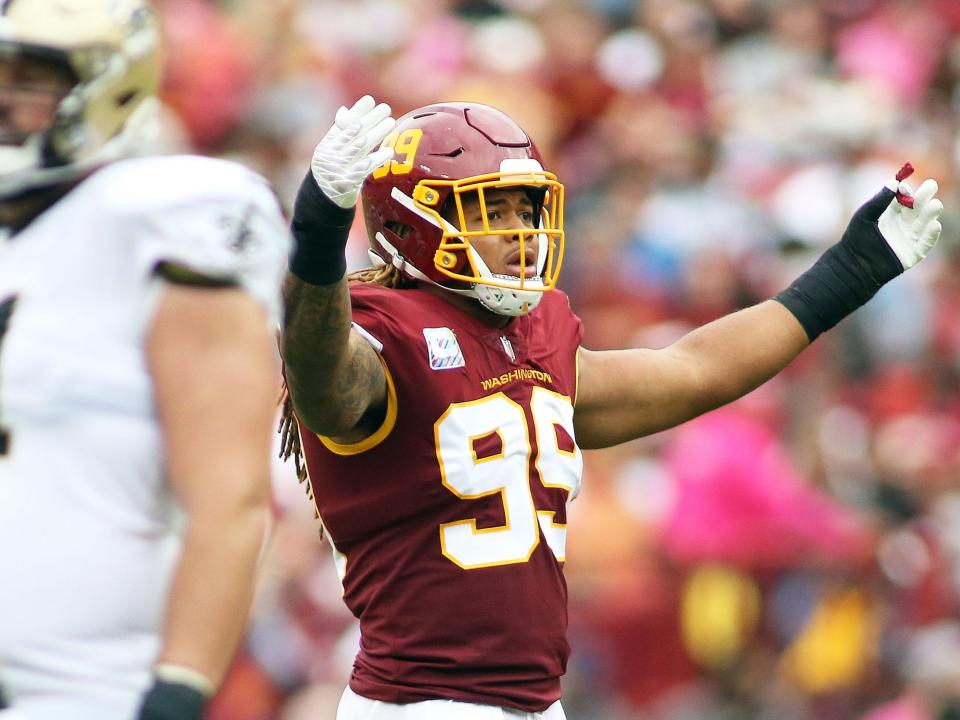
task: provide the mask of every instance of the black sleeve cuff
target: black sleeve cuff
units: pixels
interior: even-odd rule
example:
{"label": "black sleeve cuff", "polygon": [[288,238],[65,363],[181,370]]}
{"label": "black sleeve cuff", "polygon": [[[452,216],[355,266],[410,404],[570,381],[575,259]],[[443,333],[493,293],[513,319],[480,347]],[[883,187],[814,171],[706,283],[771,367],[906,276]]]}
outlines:
{"label": "black sleeve cuff", "polygon": [[811,342],[822,333],[833,327],[841,320],[868,301],[879,289],[883,283],[849,246],[841,242],[829,248],[812,267],[795,280],[789,287],[774,297],[794,315],[803,327]]}
{"label": "black sleeve cuff", "polygon": [[205,698],[198,690],[179,683],[167,682],[157,679],[145,697],[136,720],[201,720],[205,704]]}

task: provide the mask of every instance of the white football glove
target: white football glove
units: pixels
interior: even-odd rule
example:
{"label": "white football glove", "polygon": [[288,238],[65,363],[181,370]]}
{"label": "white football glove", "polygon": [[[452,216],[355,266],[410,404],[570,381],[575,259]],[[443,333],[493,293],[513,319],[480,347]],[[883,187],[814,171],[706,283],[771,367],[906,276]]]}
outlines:
{"label": "white football glove", "polygon": [[[877,223],[883,238],[895,253],[905,270],[914,266],[928,254],[940,237],[942,228],[939,218],[943,210],[943,203],[934,196],[938,190],[938,183],[932,179],[926,179],[914,193],[910,185],[903,180],[893,180],[885,187],[897,194],[879,217]],[[904,203],[904,198],[912,198],[912,208]]]}
{"label": "white football glove", "polygon": [[316,147],[311,162],[312,174],[319,187],[329,199],[341,208],[355,207],[362,183],[372,171],[392,158],[394,152],[392,148],[383,148],[373,152],[395,125],[395,120],[391,116],[391,108],[383,103],[378,104],[370,95],[364,95],[350,109],[342,105],[337,111],[334,123]]}

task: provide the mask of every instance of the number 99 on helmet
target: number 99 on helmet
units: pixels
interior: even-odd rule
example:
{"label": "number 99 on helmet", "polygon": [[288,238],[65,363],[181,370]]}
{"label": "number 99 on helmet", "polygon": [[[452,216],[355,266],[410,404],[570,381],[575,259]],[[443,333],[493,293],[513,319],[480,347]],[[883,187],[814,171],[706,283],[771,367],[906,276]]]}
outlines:
{"label": "number 99 on helmet", "polygon": [[[564,188],[553,173],[545,171],[537,147],[523,129],[507,115],[497,109],[477,103],[443,103],[421,107],[399,118],[393,131],[383,142],[395,150],[394,158],[372,172],[361,189],[365,223],[374,259],[393,265],[411,279],[437,284],[450,291],[477,298],[486,308],[500,315],[523,315],[536,307],[544,292],[554,288],[562,265],[564,249],[563,210]],[[489,227],[468,229],[463,210],[465,201],[479,202],[482,209],[490,191],[505,188],[522,188],[534,204],[534,227],[499,228],[492,232]],[[526,246],[536,247],[536,268],[533,277],[514,277],[491,273],[470,239],[483,234],[511,235],[519,239],[521,256],[526,255]]]}
{"label": "number 99 on helmet", "polygon": [[[0,197],[8,197],[21,191],[67,181],[98,165],[133,153],[143,130],[153,121],[157,104],[159,34],[153,13],[143,0],[0,0],[0,59],[7,71],[0,79],[0,116],[5,124],[0,135]],[[44,89],[30,87],[30,75],[15,69],[30,63],[54,68],[68,79],[63,93],[57,93],[51,117],[43,126],[20,132],[8,125],[17,103],[35,102]]]}

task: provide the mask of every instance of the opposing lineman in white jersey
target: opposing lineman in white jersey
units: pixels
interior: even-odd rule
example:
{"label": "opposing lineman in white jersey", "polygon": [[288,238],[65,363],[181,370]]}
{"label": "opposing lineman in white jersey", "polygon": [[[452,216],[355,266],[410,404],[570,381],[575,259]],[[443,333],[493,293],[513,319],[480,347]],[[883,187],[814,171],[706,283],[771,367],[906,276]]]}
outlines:
{"label": "opposing lineman in white jersey", "polygon": [[0,716],[41,720],[195,720],[221,680],[243,631],[269,512],[269,457],[277,372],[272,332],[279,314],[278,287],[288,253],[288,229],[276,200],[263,178],[233,163],[188,156],[123,159],[138,143],[154,100],[156,31],[149,10],[138,0],[8,0],[0,6],[0,220],[5,236],[0,245],[0,632]]}

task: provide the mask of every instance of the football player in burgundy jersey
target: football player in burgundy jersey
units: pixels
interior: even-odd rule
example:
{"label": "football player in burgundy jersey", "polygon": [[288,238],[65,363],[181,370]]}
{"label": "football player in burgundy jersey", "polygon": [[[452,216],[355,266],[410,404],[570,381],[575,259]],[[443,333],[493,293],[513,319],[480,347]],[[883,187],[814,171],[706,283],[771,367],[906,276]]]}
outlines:
{"label": "football player in burgundy jersey", "polygon": [[[350,108],[343,107],[317,148],[296,202],[293,223],[296,244],[286,283],[282,352],[292,408],[288,451],[303,452],[319,516],[332,547],[347,604],[360,621],[362,643],[337,718],[561,718],[560,681],[567,660],[565,583],[566,506],[579,492],[583,448],[607,447],[673,426],[742,396],[780,371],[819,334],[871,297],[882,284],[926,256],[941,232],[935,181],[928,180],[914,193],[900,176],[858,210],[839,243],[777,297],[707,324],[667,348],[593,352],[581,346],[581,325],[556,283],[564,255],[563,186],[544,166],[534,143],[512,119],[489,106],[447,102],[416,109],[394,122],[388,107],[366,96]],[[346,277],[343,249],[360,195],[375,267]]]}

